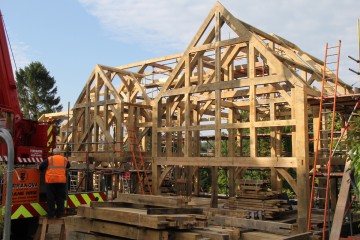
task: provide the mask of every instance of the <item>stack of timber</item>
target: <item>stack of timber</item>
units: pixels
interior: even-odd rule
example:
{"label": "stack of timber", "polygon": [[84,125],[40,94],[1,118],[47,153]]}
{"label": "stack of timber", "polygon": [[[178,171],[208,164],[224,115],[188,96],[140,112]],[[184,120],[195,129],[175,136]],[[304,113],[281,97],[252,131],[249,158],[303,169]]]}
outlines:
{"label": "stack of timber", "polygon": [[279,193],[280,192],[274,191],[269,191],[268,189],[269,181],[261,180],[241,180],[240,183],[240,191],[237,192],[237,196],[241,198],[258,199],[273,199],[278,197]]}
{"label": "stack of timber", "polygon": [[134,239],[159,239],[163,240],[172,239],[196,240],[215,239],[240,239],[240,231],[236,228],[224,228],[208,227],[207,215],[202,214],[202,209],[185,206],[187,201],[178,197],[155,196],[145,195],[121,194],[114,202],[92,202],[90,206],[84,205],[79,206],[78,211],[76,216],[66,217],[66,228],[68,232],[68,239],[105,239],[109,238]]}
{"label": "stack of timber", "polygon": [[[267,188],[268,181],[248,180],[242,180],[240,192],[238,192],[238,196],[230,198],[228,200],[224,205],[224,207],[233,210],[247,210],[251,212],[256,211],[262,214],[257,214],[258,218],[263,219],[271,219],[279,217],[284,214],[291,211],[291,207],[286,200],[279,199],[280,195],[277,191],[269,191]],[[244,213],[245,218],[247,218],[246,214]]]}

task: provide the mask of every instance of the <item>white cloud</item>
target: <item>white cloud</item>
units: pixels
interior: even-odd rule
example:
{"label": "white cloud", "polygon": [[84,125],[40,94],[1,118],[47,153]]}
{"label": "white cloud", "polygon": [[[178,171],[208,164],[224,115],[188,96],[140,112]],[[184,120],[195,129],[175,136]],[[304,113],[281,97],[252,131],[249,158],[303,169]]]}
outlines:
{"label": "white cloud", "polygon": [[[23,68],[31,62],[31,61],[28,54],[29,48],[29,46],[23,42],[18,42],[16,41],[11,44],[11,45],[15,60],[17,68]],[[14,57],[10,56],[12,64],[13,64],[13,71],[15,71],[16,70],[14,64],[13,58]]]}
{"label": "white cloud", "polygon": [[151,46],[157,48],[164,47],[173,48],[178,51],[182,51],[186,45],[190,42],[197,29],[212,7],[214,0],[210,5],[208,0],[202,0],[194,1],[188,0],[176,1],[160,0],[156,1],[152,0],[147,1],[139,0],[124,0],[120,1],[114,0],[79,0],[91,14],[98,18],[103,25],[109,30],[114,33],[115,37],[122,41],[131,42],[136,42],[144,46]]}
{"label": "white cloud", "polygon": [[[323,0],[315,1],[309,0],[297,1],[279,0],[275,1],[261,0],[255,3],[251,0],[222,0],[222,4],[236,17],[266,32],[278,34],[294,43],[304,50],[322,60],[326,41],[333,45],[337,43],[338,39],[342,40],[341,76],[349,82],[357,78],[346,69],[350,67],[357,68],[346,56],[351,55],[358,59],[357,53],[358,49],[357,41],[356,22],[359,16],[360,0]],[[194,36],[198,28],[214,4],[216,0],[199,0],[195,1],[187,0],[121,0],[79,0],[89,13],[98,18],[102,25],[112,33],[114,37],[124,42],[134,42],[144,47],[151,47],[155,49],[171,49],[174,53],[183,51]]]}

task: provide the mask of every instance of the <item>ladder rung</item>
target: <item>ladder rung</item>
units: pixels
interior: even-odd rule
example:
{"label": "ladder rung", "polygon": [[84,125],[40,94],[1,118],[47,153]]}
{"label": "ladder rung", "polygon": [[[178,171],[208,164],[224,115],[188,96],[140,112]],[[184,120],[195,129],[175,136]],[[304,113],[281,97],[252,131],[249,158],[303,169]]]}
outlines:
{"label": "ladder rung", "polygon": [[[339,54],[336,53],[334,54],[328,54],[327,57],[333,56],[337,56]],[[328,49],[330,49],[329,47]]]}
{"label": "ladder rung", "polygon": [[319,212],[322,211],[326,210],[325,209],[319,208],[312,208],[312,210],[315,210]]}
{"label": "ladder rung", "polygon": [[339,48],[338,44],[337,46],[326,47],[328,48],[326,49],[330,49]]}
{"label": "ladder rung", "polygon": [[334,150],[334,152],[347,152],[347,150],[345,149],[338,149]]}
{"label": "ladder rung", "polygon": [[326,176],[324,174],[326,173],[316,173],[316,176],[315,177],[319,179],[326,179]]}
{"label": "ladder rung", "polygon": [[332,62],[327,62],[327,64],[331,64],[336,63],[338,62],[336,61]]}

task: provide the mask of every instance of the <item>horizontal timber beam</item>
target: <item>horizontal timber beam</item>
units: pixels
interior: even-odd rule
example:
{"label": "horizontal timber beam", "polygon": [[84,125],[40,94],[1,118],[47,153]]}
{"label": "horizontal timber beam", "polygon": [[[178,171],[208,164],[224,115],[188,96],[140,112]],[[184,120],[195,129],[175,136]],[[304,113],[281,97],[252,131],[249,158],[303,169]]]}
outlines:
{"label": "horizontal timber beam", "polygon": [[[290,120],[285,120],[265,121],[261,121],[255,122],[254,121],[253,126],[258,127],[275,127],[288,126],[292,126],[296,125],[296,121],[293,119]],[[251,122],[246,122],[242,123],[238,123],[220,124],[220,128],[223,129],[232,129],[249,128],[251,124],[249,123]],[[208,125],[204,125],[190,126],[189,125],[188,130],[193,131],[214,130],[215,130],[215,124],[206,124]],[[185,131],[185,127],[183,126],[179,126],[175,127],[162,127],[157,129],[157,132],[172,132]]]}
{"label": "horizontal timber beam", "polygon": [[158,157],[154,160],[154,164],[159,165],[171,165],[194,166],[198,166],[209,167],[213,166],[234,167],[274,167],[297,168],[297,162],[295,157],[215,157],[179,157]]}
{"label": "horizontal timber beam", "polygon": [[199,86],[184,87],[180,89],[173,89],[162,92],[164,93],[160,96],[162,97],[171,96],[184,94],[188,92],[189,93],[207,92],[211,91],[229,89],[235,88],[248,87],[250,86],[252,82],[255,82],[257,86],[258,85],[264,85],[268,84],[286,82],[286,79],[284,75],[270,75],[272,76],[267,76],[254,78],[250,78],[230,81],[224,81],[206,84],[198,85]]}

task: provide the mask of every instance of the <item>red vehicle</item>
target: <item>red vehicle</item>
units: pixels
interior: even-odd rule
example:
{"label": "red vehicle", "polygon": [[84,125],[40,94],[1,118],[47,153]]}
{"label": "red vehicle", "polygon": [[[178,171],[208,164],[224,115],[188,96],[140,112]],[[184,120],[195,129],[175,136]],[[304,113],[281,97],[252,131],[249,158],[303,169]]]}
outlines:
{"label": "red vehicle", "polygon": [[[22,176],[17,176],[17,181],[26,178],[32,178],[33,170],[37,163],[48,157],[51,150],[55,145],[56,135],[56,131],[52,123],[42,123],[32,120],[23,119],[18,98],[17,90],[9,55],[9,50],[7,44],[2,15],[1,14],[0,41],[1,52],[0,57],[0,84],[1,88],[0,95],[0,127],[5,128],[12,134],[15,154],[14,162],[17,167],[25,171],[26,173],[22,172]],[[6,163],[7,159],[7,149],[4,143],[0,143],[0,162]],[[26,172],[26,169],[31,169],[31,171]],[[19,175],[17,172],[13,175]]]}

